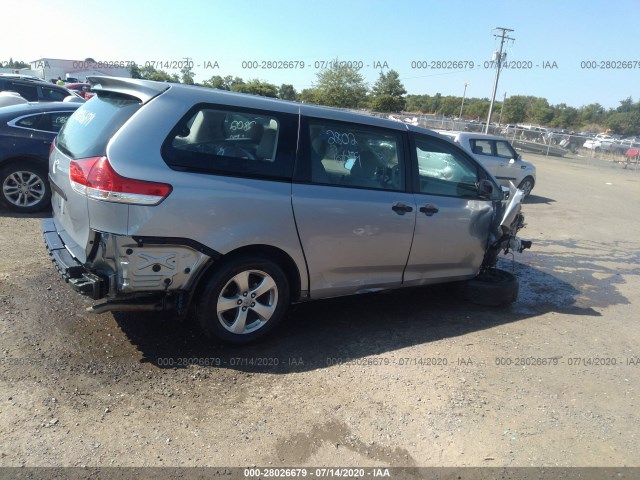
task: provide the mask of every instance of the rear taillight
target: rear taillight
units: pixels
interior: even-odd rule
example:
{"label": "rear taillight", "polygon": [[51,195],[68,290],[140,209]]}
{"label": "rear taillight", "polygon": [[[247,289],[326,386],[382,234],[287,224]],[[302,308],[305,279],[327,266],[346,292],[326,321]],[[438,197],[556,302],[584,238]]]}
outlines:
{"label": "rear taillight", "polygon": [[71,185],[74,191],[93,199],[121,203],[145,205],[156,205],[169,195],[172,190],[171,185],[126,178],[118,174],[109,163],[107,157],[103,156],[70,161],[69,177]]}
{"label": "rear taillight", "polygon": [[51,143],[50,146],[49,152],[49,156],[51,156],[52,151],[53,152],[55,145],[55,138],[54,138]]}

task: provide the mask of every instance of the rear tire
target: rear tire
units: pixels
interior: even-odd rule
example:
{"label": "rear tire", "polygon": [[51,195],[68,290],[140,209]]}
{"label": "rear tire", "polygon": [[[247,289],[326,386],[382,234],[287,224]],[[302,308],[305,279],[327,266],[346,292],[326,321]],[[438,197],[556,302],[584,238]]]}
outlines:
{"label": "rear tire", "polygon": [[245,344],[261,338],[269,332],[282,320],[289,306],[290,296],[289,282],[283,270],[277,264],[263,256],[253,255],[224,261],[207,281],[195,303],[195,317],[201,329],[210,338],[215,337],[231,344]]}
{"label": "rear tire", "polygon": [[30,213],[44,210],[50,207],[51,197],[51,190],[47,176],[47,169],[41,166],[36,165],[32,162],[28,161],[20,161],[11,163],[0,170],[0,199],[5,206],[12,211],[24,213]]}
{"label": "rear tire", "polygon": [[519,280],[512,274],[504,270],[492,268],[486,270],[473,279],[466,282],[462,285],[462,293],[464,298],[469,302],[488,306],[501,306],[510,304],[516,301],[519,290]]}

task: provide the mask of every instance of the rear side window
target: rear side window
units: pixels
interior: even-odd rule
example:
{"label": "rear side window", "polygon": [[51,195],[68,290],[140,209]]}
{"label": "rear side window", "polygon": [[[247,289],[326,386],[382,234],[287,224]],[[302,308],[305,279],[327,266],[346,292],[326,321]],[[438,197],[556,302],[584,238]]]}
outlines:
{"label": "rear side window", "polygon": [[294,151],[289,151],[290,141],[285,141],[295,130],[288,116],[276,113],[205,105],[199,105],[184,117],[172,131],[163,146],[163,157],[168,165],[173,168],[238,176],[253,176],[280,179],[290,179],[293,167]]}
{"label": "rear side window", "polygon": [[39,121],[42,115],[43,114],[39,113],[38,114],[26,116],[16,122],[16,126],[27,128],[35,128]]}
{"label": "rear side window", "polygon": [[488,140],[471,139],[470,142],[471,147],[474,154],[487,155],[492,155],[492,142]]}
{"label": "rear side window", "polygon": [[12,82],[7,89],[19,93],[22,97],[31,102],[38,101],[38,96],[37,87],[34,85],[28,85],[15,82]]}
{"label": "rear side window", "polygon": [[42,87],[43,97],[44,101],[62,101],[65,97],[69,96],[69,93],[56,89],[48,87]]}
{"label": "rear side window", "polygon": [[39,130],[47,131],[52,132],[59,132],[73,112],[54,112],[43,114],[40,120],[35,128]]}
{"label": "rear side window", "polygon": [[104,92],[84,104],[66,121],[57,138],[56,146],[67,155],[74,159],[105,155],[108,142],[117,131],[141,106],[141,101],[133,96]]}
{"label": "rear side window", "polygon": [[66,122],[72,112],[53,112],[49,113],[46,113],[27,116],[16,122],[16,126],[38,130],[52,132],[58,132]]}

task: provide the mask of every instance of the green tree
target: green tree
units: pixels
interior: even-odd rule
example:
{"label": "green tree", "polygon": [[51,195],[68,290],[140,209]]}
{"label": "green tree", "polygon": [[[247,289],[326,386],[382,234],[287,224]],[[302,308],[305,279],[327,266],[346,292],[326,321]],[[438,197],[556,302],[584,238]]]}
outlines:
{"label": "green tree", "polygon": [[551,107],[553,110],[553,118],[550,123],[551,126],[569,129],[572,129],[577,127],[579,123],[579,114],[578,110],[563,103]]}
{"label": "green tree", "polygon": [[318,95],[317,89],[313,88],[306,88],[308,89],[303,89],[300,93],[300,101],[304,103],[318,104],[319,102],[317,98],[317,93]]}
{"label": "green tree", "polygon": [[502,123],[506,123],[515,124],[524,122],[527,117],[527,108],[533,97],[525,96],[511,96],[504,101],[503,114]]}
{"label": "green tree", "polygon": [[177,74],[170,74],[162,70],[156,70],[152,65],[148,65],[138,69],[139,78],[149,80],[159,81],[164,82],[180,83],[180,80]]}
{"label": "green tree", "polygon": [[404,96],[407,92],[400,80],[398,72],[394,70],[389,70],[386,74],[381,71],[378,79],[372,88],[370,100],[370,107],[374,110],[384,112],[399,112],[405,109],[406,103]]}
{"label": "green tree", "polygon": [[135,63],[132,63],[129,67],[129,72],[131,76],[131,78],[138,79],[144,78],[142,76],[140,67]]}
{"label": "green tree", "polygon": [[411,112],[415,112],[428,113],[426,106],[428,95],[414,95],[410,94],[406,96],[406,103],[405,110]]}
{"label": "green tree", "polygon": [[462,99],[461,97],[452,96],[448,96],[443,98],[440,108],[439,113],[446,116],[453,117],[458,116]]}
{"label": "green tree", "polygon": [[607,117],[606,126],[616,133],[627,136],[636,135],[640,132],[640,110],[624,112],[616,112]]}
{"label": "green tree", "polygon": [[316,103],[323,105],[346,108],[358,108],[366,105],[367,86],[357,68],[352,67],[345,64],[340,64],[337,59],[329,68],[322,70],[317,73],[317,83],[313,97]]}
{"label": "green tree", "polygon": [[584,126],[588,124],[602,124],[606,116],[606,112],[604,108],[599,103],[595,103],[580,107],[578,111],[579,116],[577,124]]}
{"label": "green tree", "polygon": [[634,111],[634,110],[639,108],[640,103],[640,101],[638,105],[634,105],[632,98],[633,97],[629,97],[624,100],[620,101],[620,106],[616,108],[616,112],[621,113],[626,113]]}
{"label": "green tree", "polygon": [[13,58],[10,58],[8,63],[6,64],[6,68],[20,69],[25,68],[30,68],[30,64],[27,63],[19,60],[14,61]]}
{"label": "green tree", "polygon": [[550,107],[547,99],[543,98],[537,98],[529,104],[527,111],[527,118],[531,121],[540,125],[546,125],[550,122],[553,117],[553,111]]}
{"label": "green tree", "polygon": [[235,86],[241,85],[245,83],[243,79],[239,77],[235,77],[229,76],[222,77],[218,75],[214,75],[210,79],[203,82],[203,86],[217,89],[229,91]]}
{"label": "green tree", "polygon": [[203,81],[202,86],[216,89],[225,90],[230,90],[230,86],[226,83],[224,78],[218,75],[214,75],[209,79]]}
{"label": "green tree", "polygon": [[195,84],[194,80],[195,74],[192,70],[191,65],[188,60],[180,71],[182,83],[190,85],[194,85]]}
{"label": "green tree", "polygon": [[429,98],[427,105],[428,107],[428,111],[432,113],[440,113],[440,112],[442,105],[442,95],[438,92],[433,96]]}
{"label": "green tree", "polygon": [[261,80],[257,79],[252,79],[254,80],[249,80],[245,83],[232,85],[231,90],[236,92],[245,93],[256,95],[275,98],[277,97],[278,90],[277,86]]}
{"label": "green tree", "polygon": [[297,100],[298,95],[293,85],[287,84],[282,84],[278,90],[278,98],[288,100]]}
{"label": "green tree", "polygon": [[[490,101],[486,98],[482,99],[474,98],[466,99],[463,112],[463,117],[466,117],[475,119],[486,120],[488,113],[490,105]],[[493,111],[499,114],[499,108],[497,108]],[[504,117],[504,111],[502,121],[505,122]]]}

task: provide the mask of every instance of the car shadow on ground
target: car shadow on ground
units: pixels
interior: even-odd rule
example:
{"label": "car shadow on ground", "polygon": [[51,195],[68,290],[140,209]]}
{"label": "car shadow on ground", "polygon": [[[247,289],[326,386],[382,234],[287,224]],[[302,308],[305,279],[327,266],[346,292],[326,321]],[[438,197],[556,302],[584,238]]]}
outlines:
{"label": "car shadow on ground", "polygon": [[556,200],[547,197],[539,196],[534,194],[530,194],[523,202],[525,204],[545,204],[549,205],[556,202]]}
{"label": "car shadow on ground", "polygon": [[[306,303],[293,306],[282,325],[260,342],[246,346],[228,346],[214,340],[208,340],[192,324],[179,324],[167,315],[153,313],[114,313],[114,317],[122,330],[143,355],[143,361],[154,364],[160,368],[181,368],[193,363],[248,372],[283,373],[307,371],[326,367],[336,363],[337,359],[352,360],[375,356],[393,355],[395,351],[416,345],[423,345],[443,339],[456,337],[554,311],[574,315],[599,316],[592,308],[579,306],[575,301],[580,292],[568,283],[555,276],[518,263],[517,276],[532,278],[533,292],[521,296],[523,300],[502,308],[478,306],[462,301],[454,284],[448,284],[399,290],[387,293],[361,295]],[[538,297],[546,298],[542,303]]]}
{"label": "car shadow on ground", "polygon": [[49,218],[52,216],[52,212],[49,210],[40,212],[28,213],[22,213],[16,212],[9,210],[5,207],[0,205],[0,217],[11,218]]}

